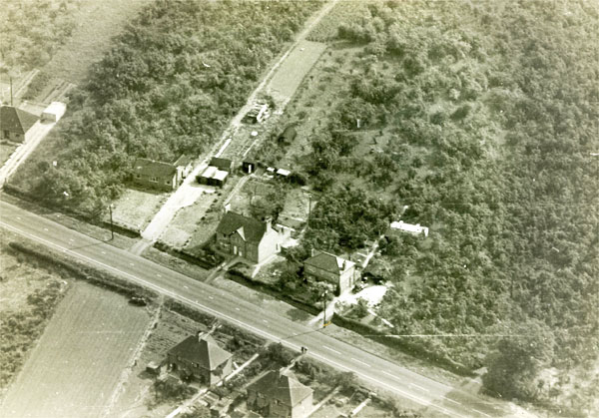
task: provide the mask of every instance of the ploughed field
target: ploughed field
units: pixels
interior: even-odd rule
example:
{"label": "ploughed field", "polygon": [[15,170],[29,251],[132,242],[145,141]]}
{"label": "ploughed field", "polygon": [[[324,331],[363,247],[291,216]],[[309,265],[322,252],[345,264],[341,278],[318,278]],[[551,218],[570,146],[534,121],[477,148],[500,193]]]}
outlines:
{"label": "ploughed field", "polygon": [[63,299],[17,379],[9,390],[0,409],[0,416],[20,418],[27,417],[100,417],[110,404],[112,396],[123,370],[130,366],[136,349],[150,321],[150,317],[145,308],[135,307],[129,304],[127,298],[84,282],[77,282]]}

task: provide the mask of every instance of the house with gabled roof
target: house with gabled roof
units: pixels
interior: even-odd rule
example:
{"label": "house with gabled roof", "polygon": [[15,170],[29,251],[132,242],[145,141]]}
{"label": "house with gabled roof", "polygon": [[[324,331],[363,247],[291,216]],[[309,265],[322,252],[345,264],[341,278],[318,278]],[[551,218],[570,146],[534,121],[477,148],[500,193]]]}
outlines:
{"label": "house with gabled roof", "polygon": [[133,167],[132,179],[135,184],[149,188],[165,191],[171,191],[177,189],[184,178],[188,175],[192,168],[192,162],[191,158],[184,156],[180,156],[174,163],[170,163],[143,158],[137,158]]}
{"label": "house with gabled roof", "polygon": [[200,334],[197,336],[190,336],[172,348],[168,351],[166,360],[168,365],[171,370],[177,372],[182,378],[191,378],[199,380],[202,384],[212,385],[217,383],[231,373],[232,369],[232,354],[220,347],[213,337],[208,334]]}
{"label": "house with gabled roof", "polygon": [[280,239],[279,232],[272,228],[271,220],[261,221],[232,212],[228,211],[221,220],[217,228],[215,237],[217,249],[228,254],[240,257],[252,263],[262,263],[262,262],[280,251]]}
{"label": "house with gabled roof", "polygon": [[294,418],[305,418],[310,416],[313,408],[313,390],[298,381],[291,372],[273,371],[268,373],[247,387],[248,395],[247,404],[251,408],[259,412],[262,416],[269,417]]}
{"label": "house with gabled roof", "polygon": [[18,143],[24,142],[27,138],[27,134],[28,132],[38,120],[38,117],[32,114],[17,108],[10,106],[0,106],[0,139]]}
{"label": "house with gabled roof", "polygon": [[351,261],[327,252],[313,252],[311,257],[304,261],[304,276],[309,279],[311,278],[320,281],[328,282],[336,286],[338,294],[341,294],[351,290],[354,287],[356,275],[356,267],[355,263]]}

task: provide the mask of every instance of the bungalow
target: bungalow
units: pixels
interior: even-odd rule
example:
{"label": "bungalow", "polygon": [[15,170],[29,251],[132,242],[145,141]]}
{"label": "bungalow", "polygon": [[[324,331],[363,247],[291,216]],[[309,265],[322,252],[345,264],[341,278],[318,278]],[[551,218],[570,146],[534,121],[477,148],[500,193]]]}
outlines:
{"label": "bungalow", "polygon": [[232,212],[227,212],[223,217],[217,228],[215,240],[217,249],[225,253],[241,257],[252,263],[260,263],[272,256],[280,251],[279,238],[279,232],[272,228],[270,220],[263,222]]}
{"label": "bungalow", "polygon": [[184,172],[190,169],[183,165],[179,166],[178,163],[185,164],[185,159],[180,158],[174,163],[168,163],[142,158],[138,158],[135,162],[133,169],[133,181],[135,184],[163,191],[171,191],[177,189],[181,182],[184,176]]}
{"label": "bungalow", "polygon": [[313,408],[313,390],[302,384],[289,372],[285,373],[273,370],[247,387],[248,394],[247,403],[249,407],[258,411],[262,416],[269,417],[294,418],[308,418]]}
{"label": "bungalow", "polygon": [[326,252],[313,253],[313,256],[304,261],[304,274],[306,278],[311,278],[320,281],[325,281],[331,283],[337,287],[338,294],[342,294],[353,289],[355,282],[356,270],[356,266],[354,262],[345,259]]}
{"label": "bungalow", "polygon": [[202,384],[212,385],[217,383],[232,372],[232,354],[221,348],[212,336],[205,334],[200,334],[197,336],[190,336],[169,350],[167,354],[167,363],[170,369],[177,372],[183,378],[190,378],[199,380]]}
{"label": "bungalow", "polygon": [[2,106],[0,109],[0,139],[18,143],[24,142],[27,138],[27,134],[38,119],[35,115],[11,106]]}
{"label": "bungalow", "polygon": [[423,236],[428,237],[429,232],[429,228],[422,226],[419,224],[409,224],[402,221],[396,221],[391,223],[385,235],[387,237],[393,236],[402,233],[406,233],[417,236]]}

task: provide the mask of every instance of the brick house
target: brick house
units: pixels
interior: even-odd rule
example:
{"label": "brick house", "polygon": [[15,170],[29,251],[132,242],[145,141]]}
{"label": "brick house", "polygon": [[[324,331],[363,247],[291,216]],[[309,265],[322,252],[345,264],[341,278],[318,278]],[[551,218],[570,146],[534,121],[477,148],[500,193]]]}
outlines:
{"label": "brick house", "polygon": [[279,232],[272,228],[270,220],[263,222],[232,212],[227,212],[220,221],[216,231],[216,248],[225,253],[241,257],[253,263],[260,263],[280,251],[279,239]]}
{"label": "brick house", "polygon": [[0,106],[0,139],[18,143],[24,142],[27,138],[27,133],[37,121],[38,117],[32,114],[17,108],[10,106]]}
{"label": "brick house", "polygon": [[206,385],[213,385],[231,373],[232,369],[232,354],[221,348],[213,338],[209,335],[200,334],[199,336],[190,336],[169,350],[167,354],[167,364],[170,369],[178,373],[182,377],[190,377],[197,380]]}
{"label": "brick house", "polygon": [[319,252],[314,254],[304,262],[304,276],[318,281],[325,281],[331,283],[337,287],[338,294],[341,294],[352,289],[355,283],[356,270],[354,262],[345,259],[326,252]]}
{"label": "brick house", "polygon": [[290,372],[284,373],[280,371],[271,371],[252,384],[247,387],[248,394],[247,403],[249,407],[257,411],[263,416],[267,417],[288,418],[308,418],[313,408],[313,390],[299,382]]}

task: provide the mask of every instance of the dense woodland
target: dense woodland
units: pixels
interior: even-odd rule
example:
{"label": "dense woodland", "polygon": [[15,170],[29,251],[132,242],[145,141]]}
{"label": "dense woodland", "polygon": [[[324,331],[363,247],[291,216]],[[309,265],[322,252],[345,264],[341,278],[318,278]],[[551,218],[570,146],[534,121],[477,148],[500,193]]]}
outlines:
{"label": "dense woodland", "polygon": [[[340,24],[334,45],[365,46],[352,71],[333,119],[311,139],[311,152],[303,165],[313,185],[324,194],[310,220],[303,246],[351,252],[385,230],[380,221],[396,220],[405,204],[404,220],[431,226],[429,239],[393,238],[383,249],[383,256],[393,267],[388,277],[397,286],[386,295],[379,312],[393,323],[401,335],[432,335],[412,341],[473,368],[488,366],[489,372],[484,379],[486,389],[494,395],[546,401],[561,397],[560,388],[538,378],[539,371],[553,366],[562,372],[595,367],[599,346],[598,289],[598,257],[599,157],[590,155],[599,151],[597,7],[587,2],[509,2],[472,4],[455,2],[376,2],[365,6],[359,18]],[[374,137],[392,134],[382,153],[371,158],[353,153],[361,129],[375,132]],[[589,414],[589,400],[598,394],[592,385],[581,385],[561,409],[564,414]]]}
{"label": "dense woodland", "polygon": [[145,157],[170,162],[183,153],[197,155],[218,139],[229,120],[243,104],[269,62],[302,26],[304,20],[322,4],[317,1],[272,2],[234,1],[175,1],[157,0],[143,10],[140,14],[115,41],[114,47],[90,72],[87,82],[71,96],[69,116],[64,122],[54,145],[57,155],[47,157],[59,161],[56,169],[45,160],[25,175],[29,191],[50,202],[63,199],[65,190],[69,197],[67,204],[89,212],[104,205],[103,200],[115,198],[120,194],[134,158]]}
{"label": "dense woodland", "polygon": [[73,15],[73,10],[78,6],[79,0],[38,0],[32,1],[10,0],[2,3],[2,11],[0,15],[0,72],[6,71],[15,77],[21,73],[43,65],[47,63],[58,46],[70,35],[76,24]]}

